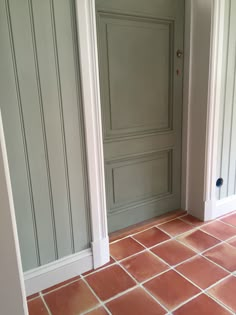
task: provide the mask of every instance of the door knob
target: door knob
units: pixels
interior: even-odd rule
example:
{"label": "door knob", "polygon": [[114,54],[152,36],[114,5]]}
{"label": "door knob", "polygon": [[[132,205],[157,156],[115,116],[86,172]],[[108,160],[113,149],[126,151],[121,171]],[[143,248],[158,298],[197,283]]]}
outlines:
{"label": "door knob", "polygon": [[177,50],[176,54],[178,58],[181,58],[183,55],[183,51],[179,49],[180,50]]}

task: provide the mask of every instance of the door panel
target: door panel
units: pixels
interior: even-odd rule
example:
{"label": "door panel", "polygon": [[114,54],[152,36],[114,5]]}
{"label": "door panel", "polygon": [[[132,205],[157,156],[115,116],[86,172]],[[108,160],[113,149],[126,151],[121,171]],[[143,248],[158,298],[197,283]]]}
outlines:
{"label": "door panel", "polygon": [[[146,19],[138,17],[134,19],[130,17],[119,15],[108,15],[102,14],[100,17],[100,34],[104,42],[102,44],[102,63],[107,75],[104,79],[108,79],[104,83],[105,93],[104,97],[105,115],[105,137],[108,138],[114,136],[124,136],[132,132],[137,133],[149,132],[155,130],[165,130],[171,128],[171,110],[172,106],[171,83],[172,82],[171,75],[173,48],[171,44],[173,35],[173,26],[171,22],[167,23],[153,19]],[[129,78],[129,84],[127,84],[127,78]],[[132,59],[127,57],[131,55]]]}
{"label": "door panel", "polygon": [[176,51],[183,48],[184,1],[177,0],[167,1],[154,0],[142,1],[116,1],[96,0],[101,93],[106,181],[109,231],[113,231],[163,213],[180,207],[181,147],[182,78],[182,70],[183,58],[177,58]]}

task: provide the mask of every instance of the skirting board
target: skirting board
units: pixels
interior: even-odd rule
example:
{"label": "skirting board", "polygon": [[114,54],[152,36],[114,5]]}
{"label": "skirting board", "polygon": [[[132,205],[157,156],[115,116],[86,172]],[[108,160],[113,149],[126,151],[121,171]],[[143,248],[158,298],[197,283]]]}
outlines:
{"label": "skirting board", "polygon": [[217,200],[205,202],[205,221],[212,220],[236,210],[236,195],[235,195],[219,200]]}
{"label": "skirting board", "polygon": [[93,257],[91,248],[85,250],[70,256],[61,259],[51,263],[35,269],[24,273],[25,284],[26,290],[26,295],[28,296],[41,291],[47,288],[69,279],[77,276],[93,268]]}
{"label": "skirting board", "polygon": [[236,210],[236,195],[220,200],[219,199],[216,203],[216,209],[217,210],[213,211],[213,219],[214,219],[221,216],[229,213]]}

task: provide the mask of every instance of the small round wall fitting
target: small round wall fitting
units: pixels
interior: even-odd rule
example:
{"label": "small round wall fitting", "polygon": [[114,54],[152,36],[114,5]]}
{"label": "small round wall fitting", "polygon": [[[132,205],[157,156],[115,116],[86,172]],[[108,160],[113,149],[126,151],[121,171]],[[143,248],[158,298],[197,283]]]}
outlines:
{"label": "small round wall fitting", "polygon": [[223,178],[218,178],[216,182],[216,187],[220,188],[221,187],[223,186],[223,182],[224,182]]}

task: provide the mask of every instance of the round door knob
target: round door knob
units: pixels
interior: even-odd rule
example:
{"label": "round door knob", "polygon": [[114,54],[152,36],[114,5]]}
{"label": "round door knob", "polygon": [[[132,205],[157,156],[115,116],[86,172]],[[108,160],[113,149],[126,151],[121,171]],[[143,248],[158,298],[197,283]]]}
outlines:
{"label": "round door knob", "polygon": [[181,58],[183,55],[183,51],[181,50],[177,50],[176,54],[178,58]]}

